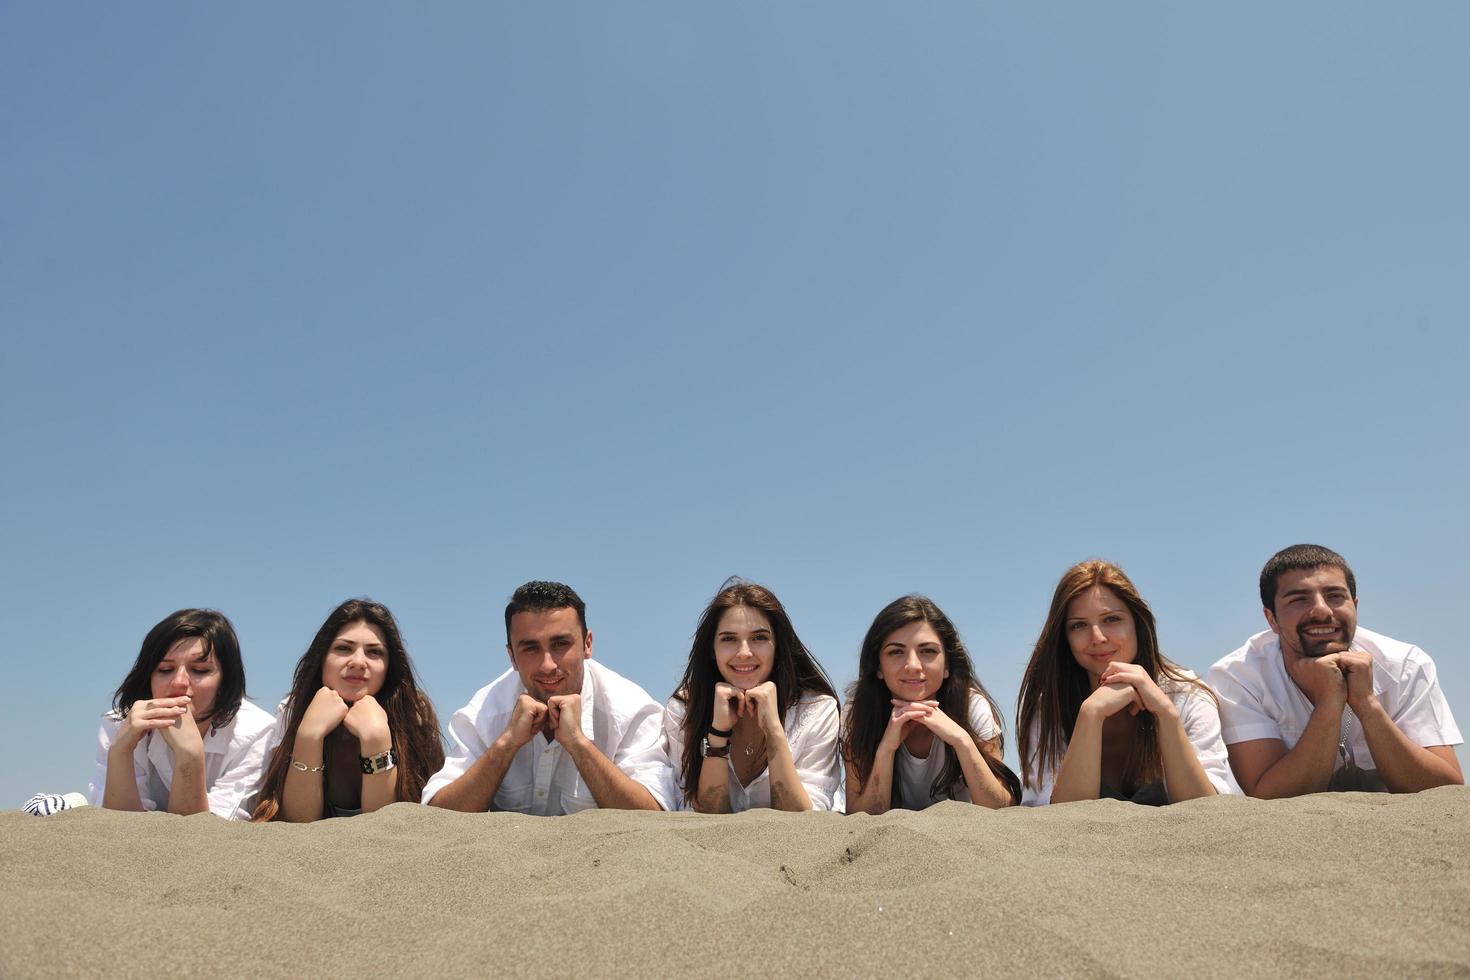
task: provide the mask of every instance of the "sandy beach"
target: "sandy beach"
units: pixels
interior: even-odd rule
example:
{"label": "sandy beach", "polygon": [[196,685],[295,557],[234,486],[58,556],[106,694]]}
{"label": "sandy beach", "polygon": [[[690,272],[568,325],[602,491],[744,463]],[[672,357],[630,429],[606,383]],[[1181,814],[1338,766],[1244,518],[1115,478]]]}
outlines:
{"label": "sandy beach", "polygon": [[1222,797],[1155,809],[1108,801],[994,813],[959,803],[877,817],[757,812],[721,817],[595,811],[564,818],[457,814],[402,803],[372,815],[302,826],[230,824],[207,815],[184,818],[83,809],[40,819],[17,811],[0,814],[0,977],[387,975],[627,976],[662,975],[906,976],[1002,973],[1050,975],[1365,975],[1470,976],[1470,788],[1446,788],[1408,797],[1344,793],[1277,802]]}

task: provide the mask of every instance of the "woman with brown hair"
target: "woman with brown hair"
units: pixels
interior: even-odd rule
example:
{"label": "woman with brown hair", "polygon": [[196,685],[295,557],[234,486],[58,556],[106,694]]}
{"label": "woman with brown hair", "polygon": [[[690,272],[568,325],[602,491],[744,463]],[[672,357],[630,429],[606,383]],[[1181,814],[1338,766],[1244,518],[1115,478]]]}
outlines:
{"label": "woman with brown hair", "polygon": [[427,779],[443,765],[444,756],[437,718],[431,702],[420,690],[396,622],[385,606],[364,598],[343,602],[329,616],[296,666],[291,693],[278,711],[272,756],[252,819],[300,822],[374,811],[392,802],[418,802]]}
{"label": "woman with brown hair", "polygon": [[686,806],[704,813],[726,813],[766,807],[792,811],[835,809],[841,776],[837,757],[838,706],[834,689],[823,670],[798,637],[782,604],[766,587],[733,578],[727,581],[702,614],[683,676],[664,713],[664,742]]}
{"label": "woman with brown hair", "polygon": [[1113,797],[1155,805],[1238,791],[1221,737],[1218,707],[1213,693],[1193,674],[1160,653],[1154,615],[1120,567],[1104,560],[1087,560],[1068,569],[1056,587],[1048,615],[1023,678],[1017,712],[1025,806]]}
{"label": "woman with brown hair", "polygon": [[998,710],[974,673],[966,648],[951,621],[929,598],[913,595],[897,599],[878,613],[861,646],[858,678],[849,689],[842,743],[847,783],[847,812],[883,813],[892,808],[922,809],[943,799],[963,800],[994,809],[1015,804],[1020,794],[1016,776],[1001,762],[1003,739]]}

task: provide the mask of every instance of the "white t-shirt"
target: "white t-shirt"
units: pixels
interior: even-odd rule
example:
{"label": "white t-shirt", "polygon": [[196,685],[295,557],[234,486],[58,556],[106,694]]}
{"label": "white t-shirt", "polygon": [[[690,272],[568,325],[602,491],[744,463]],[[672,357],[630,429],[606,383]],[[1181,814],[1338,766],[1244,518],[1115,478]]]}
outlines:
{"label": "white t-shirt", "polygon": [[[936,796],[931,793],[932,784],[944,768],[950,756],[949,746],[936,736],[933,740],[928,756],[922,758],[914,757],[902,743],[894,755],[893,779],[899,793],[899,807],[910,810],[923,810],[934,803],[952,798],[942,793]],[[973,692],[968,700],[968,718],[971,728],[984,743],[1000,737],[1001,729],[986,699]],[[954,788],[953,799],[973,803],[968,786],[962,778]],[[850,703],[843,708],[844,713],[849,713]]]}
{"label": "white t-shirt", "polygon": [[[262,779],[267,753],[268,739],[274,720],[270,714],[247,700],[242,700],[235,717],[230,724],[204,735],[205,783],[209,811],[224,819],[248,820]],[[133,754],[134,773],[142,805],[147,811],[167,810],[174,765],[173,753],[161,735],[150,731],[140,741]],[[122,723],[122,715],[110,710],[103,717],[98,737],[97,764],[87,792],[91,805],[101,806],[105,791],[109,749]]]}
{"label": "white t-shirt", "polygon": [[[581,701],[583,734],[626,775],[646,788],[664,810],[675,809],[677,796],[673,775],[663,748],[661,707],[638,685],[591,659],[585,661]],[[515,754],[489,809],[541,815],[562,815],[597,807],[596,800],[560,743],[538,734]],[[450,719],[448,748],[444,767],[427,782],[422,797],[424,803],[468,770],[506,728],[519,695],[527,693],[516,671],[509,670],[480,690]]]}
{"label": "white t-shirt", "polygon": [[[1229,765],[1227,748],[1221,737],[1220,713],[1215,700],[1197,686],[1161,678],[1158,686],[1170,698],[1179,714],[1181,723],[1208,779],[1218,794],[1241,794],[1240,789]],[[1049,804],[1061,758],[1056,766],[1033,777],[1028,786],[1023,782],[1022,806],[1039,806]],[[1038,751],[1039,726],[1033,726],[1030,736],[1031,756],[1023,761],[1024,771],[1035,774]],[[1062,745],[1062,759],[1066,756],[1067,743]],[[1186,677],[1195,678],[1193,672],[1186,672]]]}
{"label": "white t-shirt", "polygon": [[[1278,636],[1270,630],[1253,635],[1246,644],[1218,661],[1210,670],[1209,681],[1220,697],[1225,743],[1278,738],[1289,752],[1299,740],[1312,714],[1312,704],[1287,674]],[[1358,628],[1350,649],[1369,652],[1373,660],[1373,691],[1392,721],[1409,739],[1420,746],[1459,745],[1463,740],[1437,681],[1434,662],[1418,647]],[[1356,769],[1377,772],[1361,725],[1349,708],[1342,713],[1339,750],[1333,772],[1347,767],[1349,752]]]}
{"label": "white t-shirt", "polygon": [[[816,811],[831,811],[836,803],[842,773],[837,745],[839,734],[839,713],[837,701],[828,695],[815,695],[795,702],[788,707],[783,724],[797,774]],[[725,759],[731,812],[738,813],[748,809],[771,807],[769,768],[764,769],[744,788],[735,775],[733,759]],[[663,720],[664,746],[671,763],[676,781],[681,779],[684,743],[683,725],[688,705],[672,697],[665,705]],[[684,808],[682,782],[678,782],[680,807]],[[719,764],[719,759],[706,759],[706,764]]]}

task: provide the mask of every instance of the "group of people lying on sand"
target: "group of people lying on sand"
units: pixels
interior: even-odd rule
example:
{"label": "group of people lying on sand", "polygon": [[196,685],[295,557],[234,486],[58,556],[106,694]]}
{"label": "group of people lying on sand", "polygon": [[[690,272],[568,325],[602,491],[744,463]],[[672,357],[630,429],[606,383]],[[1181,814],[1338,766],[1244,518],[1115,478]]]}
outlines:
{"label": "group of people lying on sand", "polygon": [[1109,798],[1161,804],[1227,793],[1282,797],[1335,789],[1415,791],[1464,781],[1453,747],[1462,741],[1427,654],[1416,647],[1357,627],[1356,579],[1343,557],[1317,545],[1296,545],[1274,555],[1261,571],[1260,595],[1268,628],[1216,663],[1204,681],[1160,651],[1153,613],[1120,567],[1097,559],[1079,563],[1061,577],[1019,690],[1019,778],[1002,760],[1002,722],[953,623],[922,595],[899,598],[878,612],[861,645],[858,674],[841,706],[829,677],[799,638],[781,602],[761,585],[732,579],[715,595],[699,621],[683,676],[665,705],[593,657],[582,598],[560,583],[530,582],[516,590],[505,610],[509,670],[480,690],[449,720],[447,746],[390,611],[371,600],[353,599],[334,609],[306,650],[275,716],[247,701],[240,649],[229,620],[216,611],[192,609],[174,613],[151,630],[102,723],[90,803],[113,809],[298,822],[352,815],[404,800],[468,812],[497,810],[557,816],[595,807],[723,813],[762,808],[880,813],[953,799],[991,808]]}

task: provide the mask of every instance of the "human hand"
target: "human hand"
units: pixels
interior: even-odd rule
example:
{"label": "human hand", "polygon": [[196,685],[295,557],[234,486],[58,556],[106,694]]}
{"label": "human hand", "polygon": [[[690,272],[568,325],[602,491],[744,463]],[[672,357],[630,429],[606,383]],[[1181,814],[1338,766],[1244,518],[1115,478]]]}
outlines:
{"label": "human hand", "polygon": [[1158,717],[1177,717],[1178,712],[1172,701],[1149,675],[1144,668],[1135,663],[1110,662],[1104,670],[1099,679],[1100,685],[1119,683],[1128,685],[1134,691],[1141,709],[1149,712]]}
{"label": "human hand", "polygon": [[518,748],[529,743],[534,736],[543,730],[547,722],[548,709],[546,705],[526,694],[521,694],[513,707],[511,717],[503,733],[503,737],[508,738],[514,746]]}
{"label": "human hand", "polygon": [[192,721],[190,713],[191,698],[186,696],[168,698],[140,700],[133,703],[121,723],[112,744],[112,750],[131,754],[143,737],[149,732],[175,726],[181,718],[187,717]]}
{"label": "human hand", "polygon": [[316,692],[303,715],[297,730],[297,737],[316,742],[320,742],[342,723],[349,710],[349,705],[331,688],[323,686]]}
{"label": "human hand", "polygon": [[1130,684],[1120,681],[1100,685],[1084,701],[1080,711],[1095,714],[1100,720],[1108,718],[1125,709],[1135,716],[1143,706],[1137,691]]}
{"label": "human hand", "polygon": [[1356,713],[1372,704],[1375,697],[1372,677],[1373,665],[1371,655],[1365,651],[1353,651],[1349,650],[1336,655],[1337,665],[1344,677],[1346,688],[1346,700]]}
{"label": "human hand", "polygon": [[176,717],[172,725],[167,725],[159,729],[159,733],[177,761],[191,758],[202,762],[203,754],[202,736],[198,725],[191,713],[187,712]]}
{"label": "human hand", "polygon": [[938,708],[938,702],[931,700],[914,702],[895,698],[890,701],[892,708],[888,724],[879,745],[891,752],[896,750],[915,724],[919,724],[924,716]]}
{"label": "human hand", "polygon": [[350,706],[341,723],[358,740],[360,754],[366,756],[378,755],[392,747],[391,732],[386,712],[372,695],[365,695]]}
{"label": "human hand", "polygon": [[769,738],[772,736],[784,738],[784,728],[778,712],[778,696],[776,687],[773,682],[767,681],[744,692],[744,702],[742,706],[742,713],[752,715]]}
{"label": "human hand", "polygon": [[737,718],[743,714],[745,699],[745,692],[727,683],[722,682],[715,684],[714,695],[714,706],[711,723],[712,727],[724,731],[732,731]]}
{"label": "human hand", "polygon": [[[918,718],[918,722],[927,728],[944,743],[953,747],[972,743],[970,737],[961,726],[938,707],[937,703],[933,703],[929,711]],[[928,706],[932,702],[922,702]]]}
{"label": "human hand", "polygon": [[1329,654],[1314,658],[1298,656],[1287,652],[1285,660],[1288,674],[1313,706],[1325,705],[1339,709],[1347,702],[1347,680],[1339,664],[1339,658],[1344,654]]}
{"label": "human hand", "polygon": [[569,694],[551,697],[547,703],[547,725],[554,733],[555,739],[565,747],[569,747],[585,737],[581,729],[581,694]]}

